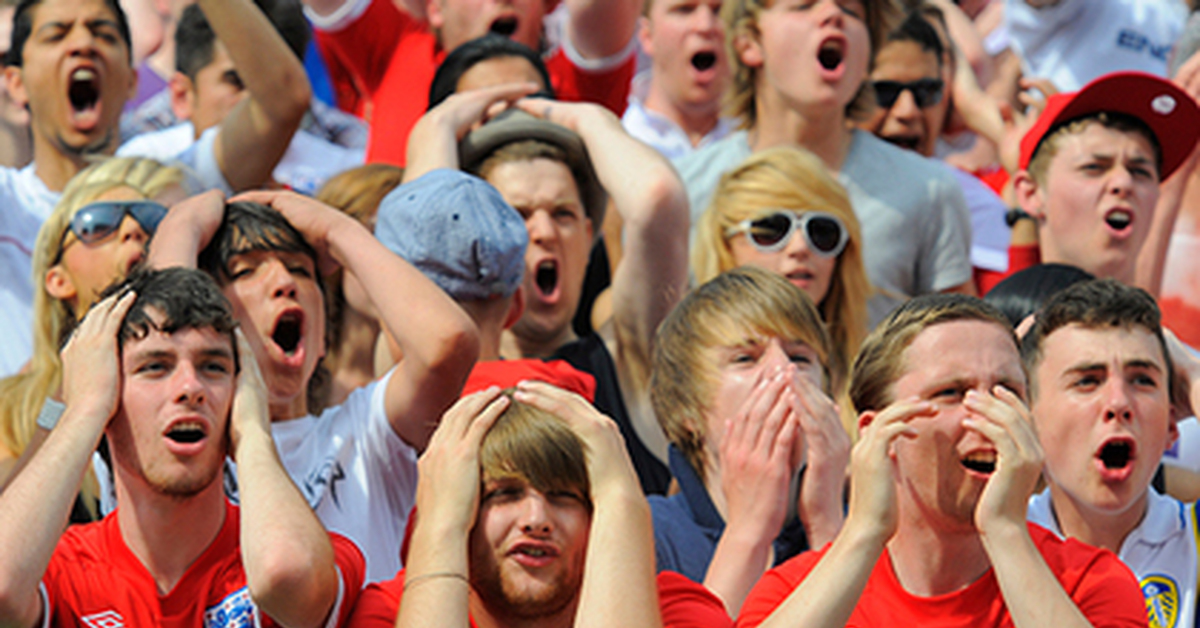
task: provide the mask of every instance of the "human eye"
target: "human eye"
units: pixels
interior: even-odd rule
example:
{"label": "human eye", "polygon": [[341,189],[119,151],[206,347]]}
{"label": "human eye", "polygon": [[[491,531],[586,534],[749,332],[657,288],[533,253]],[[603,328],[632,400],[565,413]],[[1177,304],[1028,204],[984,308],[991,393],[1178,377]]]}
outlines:
{"label": "human eye", "polygon": [[228,361],[220,359],[214,359],[203,362],[200,366],[201,371],[209,374],[218,376],[228,374],[232,372],[232,366]]}
{"label": "human eye", "polygon": [[1094,389],[1100,385],[1101,381],[1100,377],[1098,375],[1090,373],[1085,373],[1077,376],[1072,383],[1072,387],[1083,390],[1090,390]]}
{"label": "human eye", "polygon": [[555,209],[552,215],[557,222],[563,223],[576,221],[578,217],[577,213],[570,207],[560,207]]}
{"label": "human eye", "polygon": [[582,503],[583,499],[581,495],[574,491],[568,490],[555,490],[547,493],[547,496],[550,501],[558,505],[573,505]]}
{"label": "human eye", "polygon": [[151,359],[141,363],[134,369],[134,373],[139,375],[158,376],[166,373],[168,369],[168,365],[166,361],[161,359]]}
{"label": "human eye", "polygon": [[1158,379],[1148,372],[1137,372],[1131,375],[1131,382],[1136,386],[1153,389],[1158,387],[1159,385]]}
{"label": "human eye", "polygon": [[291,264],[289,267],[289,272],[298,276],[308,278],[312,278],[314,274],[312,270],[307,265],[301,264]]}
{"label": "human eye", "polygon": [[863,3],[857,0],[839,0],[839,6],[843,13],[859,20],[865,20],[866,17]]}
{"label": "human eye", "polygon": [[931,400],[943,403],[956,403],[960,401],[965,394],[965,390],[962,386],[956,385],[941,388],[934,391],[931,396]]}

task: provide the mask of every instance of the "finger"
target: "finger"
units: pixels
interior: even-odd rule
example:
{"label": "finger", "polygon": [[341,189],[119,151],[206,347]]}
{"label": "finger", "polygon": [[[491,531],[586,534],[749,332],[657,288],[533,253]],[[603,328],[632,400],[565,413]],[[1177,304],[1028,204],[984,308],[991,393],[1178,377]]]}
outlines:
{"label": "finger", "polygon": [[253,190],[240,193],[230,199],[229,202],[254,202],[264,205],[271,206],[279,198],[289,194],[289,192],[283,191],[257,190]]}
{"label": "finger", "polygon": [[1023,402],[1013,393],[1002,386],[994,386],[992,395],[986,395],[970,390],[964,398],[964,405],[975,414],[987,421],[995,424],[1004,429],[1016,447],[1023,451],[1033,451],[1038,447],[1037,438],[1032,429],[1032,420]]}
{"label": "finger", "polygon": [[754,446],[756,450],[761,451],[769,456],[775,451],[775,445],[779,438],[782,430],[786,427],[798,423],[788,399],[784,392],[784,387],[781,381],[779,392],[761,423],[761,427],[755,436]]}
{"label": "finger", "polygon": [[571,424],[577,422],[584,415],[588,414],[589,403],[579,395],[544,382],[535,380],[527,380],[519,382],[514,396],[523,403],[527,403],[561,418]]}
{"label": "finger", "polygon": [[452,406],[444,415],[438,429],[434,433],[440,432],[452,438],[462,438],[468,429],[471,421],[489,404],[501,395],[501,389],[495,385],[481,391],[463,397]]}
{"label": "finger", "polygon": [[772,441],[768,454],[773,460],[781,457],[785,460],[792,462],[792,455],[796,442],[800,435],[801,431],[799,420],[790,412],[785,412],[785,420]]}
{"label": "finger", "polygon": [[747,413],[741,416],[742,429],[741,438],[752,445],[760,441],[766,422],[770,420],[784,389],[784,380],[777,375],[762,381],[762,387],[752,391],[752,399],[748,400],[751,406]]}
{"label": "finger", "polygon": [[474,448],[478,448],[484,437],[498,419],[510,405],[511,399],[507,396],[501,395],[496,397],[479,412],[473,416],[465,434],[465,440],[471,444]]}
{"label": "finger", "polygon": [[518,82],[501,84],[458,93],[453,96],[439,107],[470,109],[482,112],[495,103],[503,101],[512,103],[541,89],[540,85],[535,82]]}

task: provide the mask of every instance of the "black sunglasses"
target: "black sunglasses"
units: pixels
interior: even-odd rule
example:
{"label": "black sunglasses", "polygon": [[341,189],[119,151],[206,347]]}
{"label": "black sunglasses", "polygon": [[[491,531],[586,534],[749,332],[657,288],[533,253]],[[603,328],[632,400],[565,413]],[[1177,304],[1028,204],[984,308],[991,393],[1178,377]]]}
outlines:
{"label": "black sunglasses", "polygon": [[878,105],[886,110],[892,107],[903,92],[907,90],[911,92],[918,107],[925,108],[938,104],[942,99],[944,91],[944,80],[936,78],[926,78],[910,82],[902,82],[886,80],[872,81]]}
{"label": "black sunglasses", "polygon": [[848,242],[849,234],[841,220],[832,214],[816,211],[799,212],[781,209],[755,219],[744,220],[726,230],[725,234],[727,238],[740,233],[745,233],[747,238],[754,247],[763,252],[776,252],[786,247],[796,229],[800,229],[803,234],[809,250],[820,257],[834,257],[840,254]]}
{"label": "black sunglasses", "polygon": [[[75,234],[80,241],[86,244],[92,244],[105,239],[118,230],[126,214],[132,217],[148,235],[153,235],[162,219],[168,211],[166,207],[154,201],[101,201],[91,203],[75,213],[68,226],[68,231]],[[68,232],[63,233],[64,243]]]}

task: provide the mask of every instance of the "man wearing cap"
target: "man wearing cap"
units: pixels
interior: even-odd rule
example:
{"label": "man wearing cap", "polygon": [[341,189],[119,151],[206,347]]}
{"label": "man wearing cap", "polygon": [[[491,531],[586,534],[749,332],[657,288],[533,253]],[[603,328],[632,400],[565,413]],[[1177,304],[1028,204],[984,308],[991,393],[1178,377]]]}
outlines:
{"label": "man wearing cap", "polygon": [[[480,336],[480,357],[464,385],[464,396],[493,385],[507,389],[526,379],[544,381],[594,400],[595,379],[561,360],[521,359],[501,360],[500,350],[502,333],[518,322],[524,307],[522,284],[528,236],[520,214],[486,181],[457,170],[438,169],[400,187],[381,202],[374,234],[389,249],[420,270],[460,305],[474,321]],[[385,329],[392,357],[401,353]]]}
{"label": "man wearing cap", "polygon": [[1188,160],[1200,133],[1200,110],[1192,97],[1171,83],[1148,74],[1127,72],[1109,74],[1094,81],[1077,92],[1050,96],[1041,115],[1020,142],[1019,169],[1013,181],[1020,208],[1037,221],[1042,261],[1074,265],[1099,277],[1134,283],[1138,255],[1151,232],[1151,225],[1162,182]]}
{"label": "man wearing cap", "polygon": [[[529,236],[523,287],[526,311],[502,339],[501,353],[505,358],[558,356],[597,378],[596,407],[620,424],[644,490],[653,493],[664,493],[670,478],[665,463],[667,443],[650,408],[648,393],[649,364],[654,331],[686,289],[687,204],[683,187],[671,165],[660,154],[626,134],[614,114],[596,105],[520,98],[538,89],[536,83],[497,86],[455,94],[424,116],[412,130],[406,178],[414,178],[437,168],[461,167],[488,180],[523,217]],[[590,248],[602,220],[607,195],[624,222],[623,256],[612,281],[613,319],[595,335],[577,339],[570,324],[579,302]],[[458,141],[496,102],[516,100],[515,111],[508,111],[466,136],[460,148]]]}

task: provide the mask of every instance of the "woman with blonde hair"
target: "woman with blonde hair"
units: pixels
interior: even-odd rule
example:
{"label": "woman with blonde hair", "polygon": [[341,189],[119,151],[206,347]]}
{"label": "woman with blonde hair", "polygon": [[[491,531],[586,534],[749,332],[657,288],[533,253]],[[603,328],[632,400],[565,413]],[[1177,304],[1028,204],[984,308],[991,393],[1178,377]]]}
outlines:
{"label": "woman with blonde hair", "polygon": [[[59,396],[62,367],[58,351],[76,324],[108,284],[124,277],[145,255],[145,246],[167,209],[153,198],[169,203],[186,197],[183,171],[148,158],[112,158],[94,164],[76,175],[65,189],[58,204],[39,231],[33,256],[34,298],[34,353],[22,373],[0,380],[0,487],[7,483],[19,457],[34,438],[38,415],[47,399]],[[95,489],[87,482],[83,493],[94,495]],[[85,499],[85,504],[94,515],[94,504]]]}
{"label": "woman with blonde hair", "polygon": [[697,283],[703,284],[725,271],[744,265],[759,266],[784,277],[807,294],[817,308],[834,342],[834,360],[843,367],[848,367],[867,332],[868,319],[866,302],[871,290],[863,264],[861,230],[844,189],[836,182],[816,156],[800,148],[778,147],[755,153],[721,178],[711,203],[699,221],[692,253],[692,269]]}

